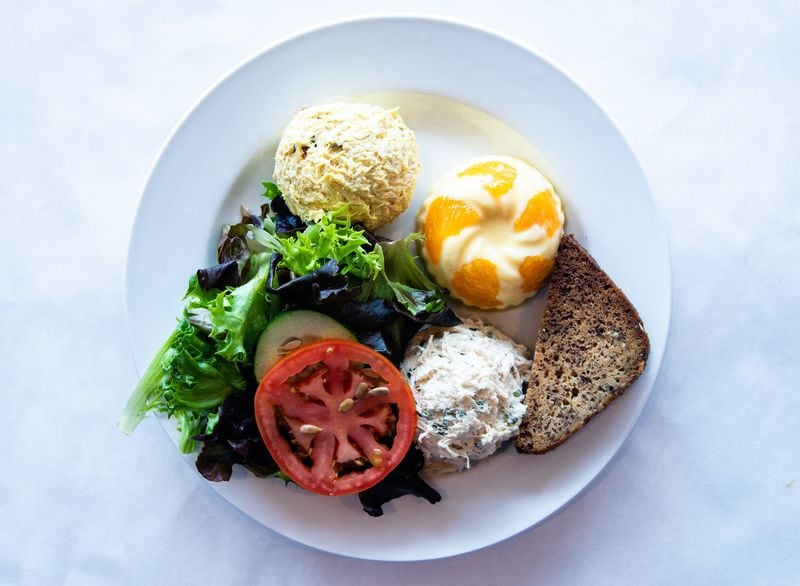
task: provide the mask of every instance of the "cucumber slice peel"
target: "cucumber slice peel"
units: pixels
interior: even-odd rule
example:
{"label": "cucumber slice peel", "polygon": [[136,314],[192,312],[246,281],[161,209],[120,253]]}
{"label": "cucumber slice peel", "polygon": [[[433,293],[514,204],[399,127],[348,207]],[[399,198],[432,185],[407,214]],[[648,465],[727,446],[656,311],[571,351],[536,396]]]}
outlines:
{"label": "cucumber slice peel", "polygon": [[261,335],[256,346],[254,365],[255,377],[260,381],[269,369],[282,358],[298,348],[310,343],[325,339],[341,339],[357,341],[355,335],[347,328],[335,320],[324,314],[308,310],[294,310],[282,313],[271,321]]}

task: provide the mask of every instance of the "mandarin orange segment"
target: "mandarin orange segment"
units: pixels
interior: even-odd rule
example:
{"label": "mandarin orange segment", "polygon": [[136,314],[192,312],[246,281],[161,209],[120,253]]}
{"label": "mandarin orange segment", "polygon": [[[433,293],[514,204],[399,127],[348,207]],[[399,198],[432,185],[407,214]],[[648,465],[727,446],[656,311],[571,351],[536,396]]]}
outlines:
{"label": "mandarin orange segment", "polygon": [[529,256],[524,259],[519,268],[519,272],[522,278],[522,289],[526,292],[535,291],[539,289],[552,270],[554,262],[553,259],[547,259],[540,256]]}
{"label": "mandarin orange segment", "polygon": [[553,195],[550,190],[544,190],[535,194],[527,203],[525,209],[519,217],[514,221],[514,230],[517,232],[525,231],[535,225],[541,226],[545,231],[548,237],[552,236],[560,226],[561,222]]}
{"label": "mandarin orange segment", "polygon": [[499,197],[509,191],[513,186],[517,175],[517,171],[515,167],[499,161],[489,161],[480,163],[474,164],[458,174],[458,177],[473,176],[490,176],[490,180],[481,186],[494,197]]}
{"label": "mandarin orange segment", "polygon": [[461,232],[464,228],[476,224],[479,219],[478,211],[465,202],[442,196],[437,198],[430,204],[423,229],[425,240],[425,246],[430,262],[438,266],[440,261],[444,240]]}
{"label": "mandarin orange segment", "polygon": [[460,270],[456,272],[452,279],[451,284],[454,292],[468,304],[486,308],[494,307],[500,304],[497,298],[500,286],[495,263],[483,258],[478,258],[463,265]]}

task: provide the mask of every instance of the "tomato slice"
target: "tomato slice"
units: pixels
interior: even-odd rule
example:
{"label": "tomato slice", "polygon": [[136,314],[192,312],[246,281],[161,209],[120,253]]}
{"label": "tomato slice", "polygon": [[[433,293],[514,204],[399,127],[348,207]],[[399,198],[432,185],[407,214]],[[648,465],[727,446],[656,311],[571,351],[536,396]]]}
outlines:
{"label": "tomato slice", "polygon": [[365,346],[351,341],[330,339],[304,346],[276,363],[264,376],[255,395],[255,415],[261,435],[270,453],[283,472],[301,487],[319,494],[335,496],[359,492],[375,485],[400,463],[413,442],[417,420],[413,394],[402,375],[387,359]]}

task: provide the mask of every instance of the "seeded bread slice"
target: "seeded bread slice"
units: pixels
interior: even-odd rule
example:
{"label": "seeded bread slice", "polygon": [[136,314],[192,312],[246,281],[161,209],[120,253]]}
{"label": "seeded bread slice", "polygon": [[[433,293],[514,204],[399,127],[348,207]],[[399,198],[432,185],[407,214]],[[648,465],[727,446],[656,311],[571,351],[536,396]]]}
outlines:
{"label": "seeded bread slice", "polygon": [[572,236],[562,238],[553,272],[540,329],[534,351],[534,360],[525,401],[527,409],[514,445],[518,452],[540,454],[552,450],[565,441],[621,394],[643,371],[649,352],[649,341],[637,311],[623,293]]}

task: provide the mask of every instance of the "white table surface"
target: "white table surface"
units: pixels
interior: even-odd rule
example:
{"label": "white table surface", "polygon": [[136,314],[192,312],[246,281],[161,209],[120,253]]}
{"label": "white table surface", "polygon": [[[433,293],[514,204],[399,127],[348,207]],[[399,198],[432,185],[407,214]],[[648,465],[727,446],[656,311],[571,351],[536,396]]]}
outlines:
{"label": "white table surface", "polygon": [[[0,242],[2,246],[0,365],[0,428],[6,440],[0,484],[0,583],[23,584],[561,584],[800,584],[800,268],[800,34],[800,6],[797,2],[445,1],[298,3],[194,1],[47,2],[0,0]],[[263,528],[222,500],[181,460],[156,423],[149,419],[129,438],[115,430],[117,416],[137,378],[128,345],[124,309],[125,256],[136,205],[154,159],[174,125],[208,87],[239,62],[280,37],[332,19],[381,10],[423,11],[467,19],[509,34],[548,54],[582,82],[617,121],[645,167],[671,240],[674,276],[672,332],[659,380],[639,424],[616,459],[572,505],[536,529],[488,549],[451,559],[413,564],[362,562],[314,551]]]}

